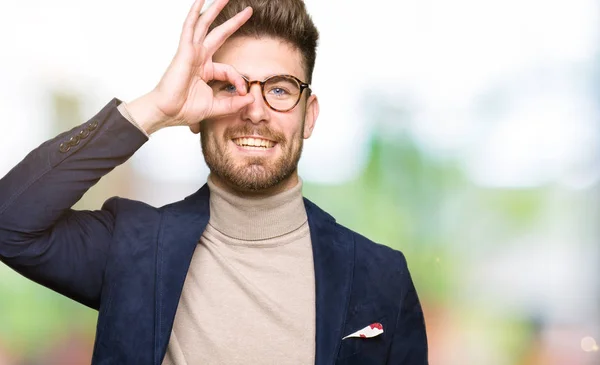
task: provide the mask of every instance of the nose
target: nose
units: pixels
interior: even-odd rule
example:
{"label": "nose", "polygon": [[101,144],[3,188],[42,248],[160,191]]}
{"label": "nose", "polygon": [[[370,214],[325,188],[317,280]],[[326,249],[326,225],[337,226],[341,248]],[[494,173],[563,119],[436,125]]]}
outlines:
{"label": "nose", "polygon": [[251,93],[254,97],[254,102],[246,106],[243,110],[242,114],[242,118],[246,121],[256,124],[268,121],[269,115],[269,109],[265,102],[263,98],[261,87],[259,82],[258,81],[254,82],[250,82],[248,86],[249,93]]}

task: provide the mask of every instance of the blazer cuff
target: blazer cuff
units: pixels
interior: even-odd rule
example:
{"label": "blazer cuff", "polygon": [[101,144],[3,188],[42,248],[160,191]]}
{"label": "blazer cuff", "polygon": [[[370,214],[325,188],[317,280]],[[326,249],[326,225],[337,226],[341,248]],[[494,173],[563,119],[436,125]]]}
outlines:
{"label": "blazer cuff", "polygon": [[131,123],[141,131],[146,137],[150,138],[149,134],[136,122],[135,121],[129,112],[128,113],[127,107],[125,102],[121,102],[118,106],[117,108],[118,110],[125,119]]}

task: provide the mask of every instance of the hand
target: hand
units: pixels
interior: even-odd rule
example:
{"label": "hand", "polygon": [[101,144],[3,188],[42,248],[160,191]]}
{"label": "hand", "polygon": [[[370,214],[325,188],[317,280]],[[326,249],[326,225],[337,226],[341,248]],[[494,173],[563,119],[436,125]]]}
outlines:
{"label": "hand", "polygon": [[[199,133],[201,121],[208,118],[235,113],[254,101],[254,97],[247,93],[245,82],[241,76],[232,66],[212,62],[212,56],[225,41],[249,19],[252,13],[251,7],[245,9],[207,34],[210,25],[229,0],[217,0],[200,16],[204,0],[196,0],[191,9],[184,24],[177,51],[171,63],[158,84],[151,92],[127,104],[127,109],[135,121],[149,134],[164,127],[180,125],[189,126],[193,133]],[[228,98],[215,99],[211,88],[207,83],[212,80],[228,81],[237,88],[239,94]]]}

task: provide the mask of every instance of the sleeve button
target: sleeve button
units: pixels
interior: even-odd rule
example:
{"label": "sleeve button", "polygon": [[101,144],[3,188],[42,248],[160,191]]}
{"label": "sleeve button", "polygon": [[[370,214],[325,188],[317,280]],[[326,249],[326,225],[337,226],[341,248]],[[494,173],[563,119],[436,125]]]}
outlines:
{"label": "sleeve button", "polygon": [[78,135],[74,135],[76,136],[71,137],[68,142],[70,146],[76,146],[78,145],[80,141],[80,137]]}
{"label": "sleeve button", "polygon": [[90,133],[91,132],[87,129],[86,129],[79,131],[79,137],[82,139],[84,139],[88,137]]}
{"label": "sleeve button", "polygon": [[96,121],[94,121],[89,125],[88,129],[91,131],[95,130],[98,126],[98,122]]}
{"label": "sleeve button", "polygon": [[59,149],[60,152],[64,153],[68,152],[71,148],[69,145],[63,142],[63,143],[60,144]]}

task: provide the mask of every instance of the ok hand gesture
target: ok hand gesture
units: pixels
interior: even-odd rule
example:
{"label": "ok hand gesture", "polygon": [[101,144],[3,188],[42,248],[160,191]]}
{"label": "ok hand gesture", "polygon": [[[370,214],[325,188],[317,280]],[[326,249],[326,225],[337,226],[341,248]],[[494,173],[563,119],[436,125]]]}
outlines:
{"label": "ok hand gesture", "polygon": [[[212,56],[225,41],[249,19],[253,10],[248,7],[208,33],[208,28],[229,0],[217,0],[200,16],[204,0],[196,0],[191,9],[184,24],[176,54],[157,86],[149,93],[129,103],[127,109],[135,121],[150,134],[159,129],[170,126],[189,126],[194,134],[200,131],[199,122],[207,118],[234,113],[254,101],[253,95],[247,93],[244,79],[232,66],[212,62]],[[227,81],[236,87],[238,94],[227,98],[214,99],[212,90],[207,83],[212,80]]]}

